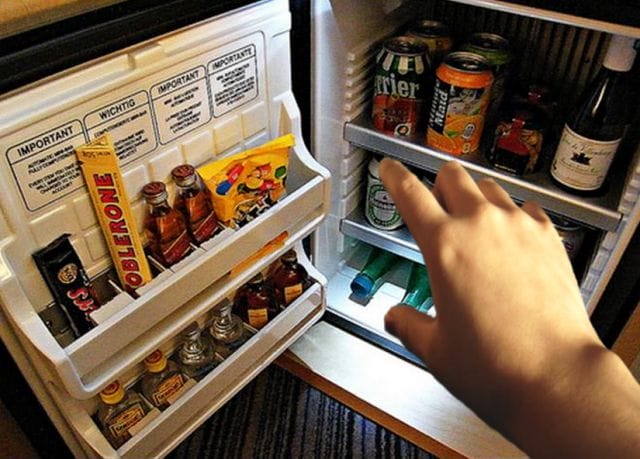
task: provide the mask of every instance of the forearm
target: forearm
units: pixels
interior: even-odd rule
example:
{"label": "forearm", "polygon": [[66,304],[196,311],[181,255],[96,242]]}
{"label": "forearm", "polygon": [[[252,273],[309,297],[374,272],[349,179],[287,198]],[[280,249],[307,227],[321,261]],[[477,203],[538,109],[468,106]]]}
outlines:
{"label": "forearm", "polygon": [[528,393],[519,402],[511,420],[505,420],[504,431],[512,440],[533,457],[591,457],[626,458],[636,456],[640,450],[640,386],[616,354],[597,344],[591,344],[576,351],[576,356],[557,356],[557,361],[551,363],[547,377],[535,382],[525,392],[519,389],[518,393]]}

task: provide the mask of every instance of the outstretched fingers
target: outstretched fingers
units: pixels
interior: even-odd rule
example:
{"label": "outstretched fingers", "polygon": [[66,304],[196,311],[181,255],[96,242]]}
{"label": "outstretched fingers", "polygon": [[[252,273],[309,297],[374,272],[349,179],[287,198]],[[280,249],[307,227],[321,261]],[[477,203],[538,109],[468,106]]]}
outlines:
{"label": "outstretched fingers", "polygon": [[433,195],[415,175],[397,161],[386,158],[381,161],[380,168],[380,175],[385,187],[392,197],[404,221],[418,244],[421,248],[425,247],[432,228],[436,225],[447,215]]}
{"label": "outstretched fingers", "polygon": [[390,309],[385,316],[385,329],[391,334],[397,337],[405,346],[409,350],[429,365],[434,348],[437,330],[437,320],[408,306],[399,305]]}

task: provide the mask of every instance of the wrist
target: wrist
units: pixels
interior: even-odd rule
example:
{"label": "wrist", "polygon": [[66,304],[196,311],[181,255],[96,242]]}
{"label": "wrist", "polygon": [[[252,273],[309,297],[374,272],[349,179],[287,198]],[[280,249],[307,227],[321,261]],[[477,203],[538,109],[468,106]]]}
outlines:
{"label": "wrist", "polygon": [[504,431],[512,441],[533,456],[558,455],[607,456],[614,457],[616,449],[625,450],[624,440],[630,439],[628,435],[618,440],[608,433],[606,441],[602,440],[602,428],[613,425],[640,425],[640,400],[636,382],[622,362],[615,354],[596,341],[585,343],[561,354],[557,353],[548,363],[548,371],[520,386],[515,392],[516,399],[510,418],[505,420]]}

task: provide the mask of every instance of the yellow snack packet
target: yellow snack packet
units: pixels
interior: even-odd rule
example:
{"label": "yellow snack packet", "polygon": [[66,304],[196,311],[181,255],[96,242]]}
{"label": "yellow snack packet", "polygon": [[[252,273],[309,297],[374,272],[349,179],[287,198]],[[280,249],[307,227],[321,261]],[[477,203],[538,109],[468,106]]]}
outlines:
{"label": "yellow snack packet", "polygon": [[106,133],[91,142],[76,149],[76,154],[107,244],[122,286],[130,292],[150,281],[152,277],[126,193],[115,149],[109,137]]}
{"label": "yellow snack packet", "polygon": [[288,162],[289,148],[295,145],[295,137],[291,134],[280,137],[255,148],[213,162],[196,169],[210,192],[215,213],[219,220],[228,226],[243,225],[279,200],[285,191],[285,181],[288,170]]}

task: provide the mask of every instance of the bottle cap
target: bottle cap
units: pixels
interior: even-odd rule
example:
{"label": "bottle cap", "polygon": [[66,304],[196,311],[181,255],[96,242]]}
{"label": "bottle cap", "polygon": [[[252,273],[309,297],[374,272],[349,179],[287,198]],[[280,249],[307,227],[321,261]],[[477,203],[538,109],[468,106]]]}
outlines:
{"label": "bottle cap", "polygon": [[148,371],[153,372],[151,373],[156,373],[160,372],[164,370],[167,364],[167,360],[162,351],[156,350],[146,358],[145,357],[144,363]]}
{"label": "bottle cap", "polygon": [[281,258],[283,262],[293,263],[297,262],[297,255],[295,251],[294,250],[290,250],[284,254]]}
{"label": "bottle cap", "polygon": [[151,204],[156,204],[161,202],[167,199],[167,194],[166,187],[164,183],[159,181],[155,181],[147,184],[142,188],[142,193],[146,201]]}
{"label": "bottle cap", "polygon": [[192,322],[185,330],[184,335],[186,339],[189,339],[194,340],[198,338],[200,336],[201,332],[197,322]]}
{"label": "bottle cap", "polygon": [[178,186],[186,187],[191,185],[196,182],[197,175],[194,167],[188,164],[183,164],[174,168],[171,173],[173,179]]}
{"label": "bottle cap", "polygon": [[100,393],[100,397],[104,403],[112,405],[119,403],[123,399],[125,395],[125,391],[121,384],[116,380],[103,389]]}
{"label": "bottle cap", "polygon": [[350,286],[354,295],[358,297],[366,297],[370,295],[373,289],[374,285],[374,281],[368,276],[364,274],[360,273],[355,276]]}
{"label": "bottle cap", "polygon": [[254,284],[252,285],[259,284],[260,284],[264,282],[264,278],[263,274],[259,272],[247,282],[250,284]]}
{"label": "bottle cap", "polygon": [[635,38],[619,35],[612,35],[605,57],[603,61],[603,66],[611,70],[621,72],[626,72],[632,68],[636,56],[636,52],[634,45],[636,40]]}

